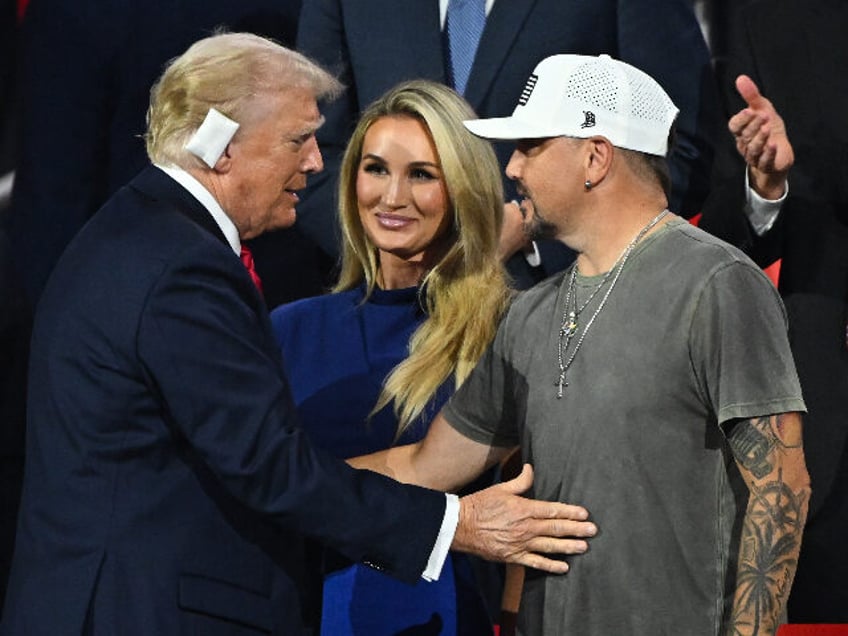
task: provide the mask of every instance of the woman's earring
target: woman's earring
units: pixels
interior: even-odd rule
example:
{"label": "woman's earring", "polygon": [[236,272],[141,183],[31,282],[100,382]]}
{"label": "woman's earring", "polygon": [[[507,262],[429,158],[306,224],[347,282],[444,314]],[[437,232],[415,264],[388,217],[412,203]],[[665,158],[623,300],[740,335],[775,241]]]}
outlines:
{"label": "woman's earring", "polygon": [[587,191],[591,190],[592,186],[592,182],[591,181],[587,179],[584,183],[584,186]]}

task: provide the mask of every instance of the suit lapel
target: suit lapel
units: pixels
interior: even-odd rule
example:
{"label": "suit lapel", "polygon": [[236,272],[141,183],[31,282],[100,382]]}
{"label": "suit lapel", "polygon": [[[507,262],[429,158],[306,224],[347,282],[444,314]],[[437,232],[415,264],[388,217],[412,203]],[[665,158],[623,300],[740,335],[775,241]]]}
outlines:
{"label": "suit lapel", "polygon": [[477,110],[490,89],[499,71],[523,27],[528,15],[535,4],[537,0],[497,0],[493,6],[486,23],[471,72],[465,96],[471,105]]}

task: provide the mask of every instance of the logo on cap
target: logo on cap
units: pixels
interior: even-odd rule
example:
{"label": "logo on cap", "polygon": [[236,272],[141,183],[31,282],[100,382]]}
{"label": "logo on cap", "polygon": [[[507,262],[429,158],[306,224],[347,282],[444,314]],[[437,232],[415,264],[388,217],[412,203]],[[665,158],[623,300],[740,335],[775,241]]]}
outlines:
{"label": "logo on cap", "polygon": [[596,125],[596,121],[595,114],[590,111],[583,111],[585,120],[580,127],[583,128],[593,127]]}
{"label": "logo on cap", "polygon": [[529,100],[532,93],[538,80],[538,75],[534,74],[531,74],[527,81],[525,86],[519,98],[518,105],[521,106],[525,106]]}

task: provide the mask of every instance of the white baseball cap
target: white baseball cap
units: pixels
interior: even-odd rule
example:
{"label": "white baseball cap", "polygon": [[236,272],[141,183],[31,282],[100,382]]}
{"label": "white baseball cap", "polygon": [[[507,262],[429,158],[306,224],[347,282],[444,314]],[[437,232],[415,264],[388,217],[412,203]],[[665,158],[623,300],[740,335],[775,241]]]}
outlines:
{"label": "white baseball cap", "polygon": [[538,64],[529,78],[512,115],[507,117],[468,120],[463,123],[474,135],[491,139],[527,139],[563,136],[582,138],[605,136],[614,146],[653,155],[667,156],[669,132],[679,111],[661,86],[643,71],[607,55],[593,56],[560,54],[547,57]]}

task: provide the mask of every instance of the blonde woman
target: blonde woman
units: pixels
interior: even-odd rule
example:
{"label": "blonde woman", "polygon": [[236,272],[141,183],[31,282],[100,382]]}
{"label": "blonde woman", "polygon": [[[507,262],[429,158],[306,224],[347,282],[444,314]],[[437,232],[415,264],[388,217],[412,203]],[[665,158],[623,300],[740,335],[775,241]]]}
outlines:
{"label": "blonde woman", "polygon": [[[470,134],[460,123],[475,114],[453,90],[428,80],[399,84],[365,110],[345,152],[339,181],[339,213],[343,242],[340,279],[332,294],[281,306],[272,313],[273,328],[281,347],[303,424],[313,441],[343,458],[421,439],[444,401],[465,378],[491,340],[510,296],[497,248],[504,210],[499,165],[489,144]],[[466,560],[454,554],[438,582],[407,586],[365,566],[354,565],[331,573],[325,578],[322,633],[335,635],[395,633],[425,624],[432,634],[491,634],[491,626]]]}

